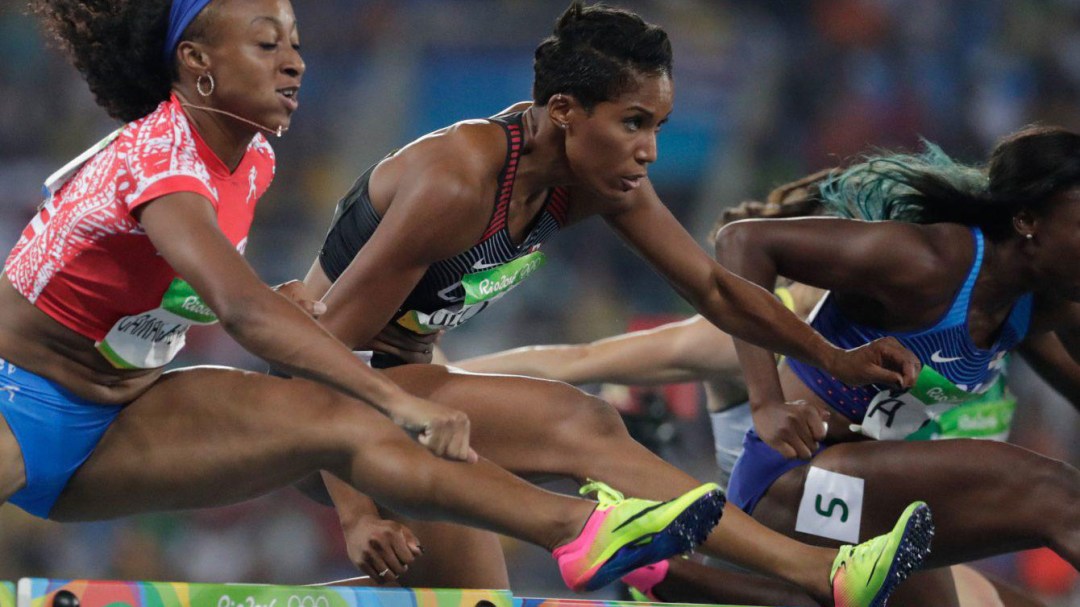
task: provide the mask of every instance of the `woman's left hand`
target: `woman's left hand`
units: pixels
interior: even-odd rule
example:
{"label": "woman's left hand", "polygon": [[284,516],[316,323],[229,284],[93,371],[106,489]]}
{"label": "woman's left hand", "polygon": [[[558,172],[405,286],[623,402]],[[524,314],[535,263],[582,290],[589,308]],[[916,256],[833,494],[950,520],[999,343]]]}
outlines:
{"label": "woman's left hand", "polygon": [[845,384],[856,386],[870,384],[884,385],[900,389],[907,389],[914,385],[921,368],[921,362],[914,354],[893,337],[884,337],[854,349],[839,350],[825,369]]}
{"label": "woman's left hand", "polygon": [[365,348],[394,355],[406,363],[413,364],[429,364],[432,360],[433,350],[443,332],[440,332],[424,335],[414,333],[392,323],[384,328]]}

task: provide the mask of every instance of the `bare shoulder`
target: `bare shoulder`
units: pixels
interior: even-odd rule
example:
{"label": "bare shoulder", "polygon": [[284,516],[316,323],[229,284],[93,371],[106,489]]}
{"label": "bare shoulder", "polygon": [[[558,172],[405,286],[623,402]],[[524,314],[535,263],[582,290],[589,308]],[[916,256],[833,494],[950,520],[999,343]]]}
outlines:
{"label": "bare shoulder", "polygon": [[895,253],[903,262],[904,270],[901,274],[909,280],[908,288],[922,292],[926,297],[933,298],[935,293],[951,299],[954,288],[966,278],[975,258],[975,242],[971,228],[956,223],[914,224],[902,222],[882,222],[888,225],[894,237],[885,241],[895,246]]}
{"label": "bare shoulder", "polygon": [[506,147],[506,135],[500,126],[487,120],[465,120],[419,138],[403,148],[387,161],[402,165],[412,174],[434,171],[451,174],[463,183],[482,183],[498,176],[505,161]]}
{"label": "bare shoulder", "polygon": [[417,233],[437,232],[428,235],[446,244],[451,253],[482,236],[490,218],[499,174],[506,160],[506,136],[501,127],[486,120],[472,120],[460,122],[417,139],[381,163],[372,175],[369,190],[373,206],[384,216],[384,222],[395,216],[408,223],[407,229]]}
{"label": "bare shoulder", "polygon": [[506,137],[501,127],[486,120],[470,120],[456,123],[415,140],[381,163],[372,176],[371,191],[373,200],[377,198],[396,203],[407,197],[422,197],[425,205],[453,204],[458,212],[466,212],[469,206],[490,210],[490,202],[496,188],[498,176],[505,162]]}
{"label": "bare shoulder", "polygon": [[856,220],[845,220],[857,224],[865,225],[874,230],[874,240],[877,246],[889,251],[896,259],[900,259],[913,270],[926,275],[940,275],[942,270],[948,271],[955,266],[969,266],[974,254],[973,240],[969,228],[958,224],[945,223],[935,224],[916,224],[898,221],[863,222]]}

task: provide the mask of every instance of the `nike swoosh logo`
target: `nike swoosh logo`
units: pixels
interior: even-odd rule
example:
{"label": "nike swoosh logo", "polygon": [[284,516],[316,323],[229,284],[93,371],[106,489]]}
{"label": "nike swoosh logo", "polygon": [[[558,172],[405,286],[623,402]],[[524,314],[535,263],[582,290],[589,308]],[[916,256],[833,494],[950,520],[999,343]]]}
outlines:
{"label": "nike swoosh logo", "polygon": [[666,502],[662,502],[643,509],[624,521],[616,527],[613,531],[617,531],[637,519],[666,504]]}
{"label": "nike swoosh logo", "polygon": [[477,270],[483,270],[493,268],[503,264],[499,263],[491,263],[485,264],[483,257],[472,264],[472,269]]}
{"label": "nike swoosh logo", "polygon": [[962,359],[963,357],[943,357],[940,349],[932,354],[930,358],[932,362],[937,363],[948,363],[957,361]]}
{"label": "nike swoosh logo", "polygon": [[885,551],[884,545],[876,558],[873,566],[869,576],[868,576],[866,585],[869,586],[869,585],[873,579],[874,573]]}

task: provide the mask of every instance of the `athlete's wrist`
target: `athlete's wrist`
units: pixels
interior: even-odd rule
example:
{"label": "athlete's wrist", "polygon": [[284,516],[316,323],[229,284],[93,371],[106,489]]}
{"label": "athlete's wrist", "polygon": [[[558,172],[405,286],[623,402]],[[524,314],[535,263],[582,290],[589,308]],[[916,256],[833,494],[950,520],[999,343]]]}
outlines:
{"label": "athlete's wrist", "polygon": [[399,411],[410,396],[406,391],[386,379],[383,384],[377,387],[378,395],[371,402],[372,405],[385,415],[392,417]]}
{"label": "athlete's wrist", "polygon": [[843,366],[845,362],[846,350],[842,349],[830,343],[818,334],[816,334],[816,339],[811,343],[810,350],[811,348],[809,363],[833,375],[837,375],[837,370]]}

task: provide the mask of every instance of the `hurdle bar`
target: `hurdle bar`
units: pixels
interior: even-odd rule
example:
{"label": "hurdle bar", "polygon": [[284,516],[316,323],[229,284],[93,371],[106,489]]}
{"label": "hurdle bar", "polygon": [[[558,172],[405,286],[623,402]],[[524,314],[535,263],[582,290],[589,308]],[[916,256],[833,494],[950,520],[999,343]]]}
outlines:
{"label": "hurdle bar", "polygon": [[[9,582],[0,583],[0,607],[651,607],[704,607],[700,605],[558,598],[515,597],[507,590],[404,588],[383,588],[341,585],[289,586],[254,584],[214,584],[159,582],[136,582],[24,578],[15,586]],[[713,605],[708,607],[746,607],[730,605]],[[357,579],[330,583],[336,585]]]}
{"label": "hurdle bar", "polygon": [[289,586],[246,584],[212,584],[157,582],[129,582],[24,578],[18,582],[15,607],[515,607],[512,593],[504,590],[375,588],[347,586]]}
{"label": "hurdle bar", "polygon": [[515,607],[752,607],[741,605],[712,605],[660,602],[635,602],[607,600],[566,599],[562,598],[535,598],[517,597],[515,601]]}

